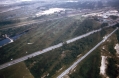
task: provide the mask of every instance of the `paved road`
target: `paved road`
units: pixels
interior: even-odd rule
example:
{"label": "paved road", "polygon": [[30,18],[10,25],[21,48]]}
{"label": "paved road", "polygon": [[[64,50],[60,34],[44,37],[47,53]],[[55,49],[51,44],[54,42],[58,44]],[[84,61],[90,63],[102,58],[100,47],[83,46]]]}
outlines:
{"label": "paved road", "polygon": [[106,42],[104,41],[108,39],[107,38],[111,36],[115,31],[117,31],[118,28],[115,29],[115,30],[106,37],[94,47],[82,57],[75,62],[72,64],[74,65],[72,65],[61,74],[56,78],[64,78],[62,77],[70,72],[70,70],[71,70],[80,62],[85,58],[98,47],[104,42]]}
{"label": "paved road", "polygon": [[[0,65],[0,69],[2,69],[15,64],[23,61],[29,59],[27,58],[31,58],[44,53],[51,51],[53,49],[59,48],[59,47],[63,46],[64,41],[63,43],[62,41],[62,43],[60,43],[56,45],[54,45],[42,50],[43,51],[38,51],[31,54],[25,56],[12,61],[8,62],[4,64]],[[82,35],[74,38],[66,41],[67,44],[71,43],[75,41],[88,36],[96,32],[98,32],[102,30],[100,29],[96,30],[94,30],[85,34]]]}
{"label": "paved road", "polygon": [[2,69],[15,64],[23,61],[28,59],[29,58],[35,57],[36,56],[47,52],[60,47],[64,44],[63,43],[59,43],[59,44],[52,46],[51,46],[47,48],[42,50],[43,51],[38,51],[36,52],[25,56],[12,61],[6,63],[2,65],[0,65],[0,69]]}
{"label": "paved road", "polygon": [[98,32],[102,30],[101,27],[100,29],[91,31],[92,32],[89,32],[80,36],[74,38],[66,41],[67,44],[71,43],[75,41],[88,36],[96,32]]}

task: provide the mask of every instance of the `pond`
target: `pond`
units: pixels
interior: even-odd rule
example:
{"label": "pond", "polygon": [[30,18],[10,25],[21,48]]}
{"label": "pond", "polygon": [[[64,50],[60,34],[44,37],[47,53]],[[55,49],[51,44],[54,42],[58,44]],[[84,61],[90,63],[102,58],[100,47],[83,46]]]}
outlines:
{"label": "pond", "polygon": [[[4,46],[15,41],[16,40],[20,38],[20,36],[21,36],[26,33],[22,33],[24,34],[20,34],[13,37],[10,37],[0,41],[0,47]],[[12,40],[13,40],[13,41],[12,42]]]}

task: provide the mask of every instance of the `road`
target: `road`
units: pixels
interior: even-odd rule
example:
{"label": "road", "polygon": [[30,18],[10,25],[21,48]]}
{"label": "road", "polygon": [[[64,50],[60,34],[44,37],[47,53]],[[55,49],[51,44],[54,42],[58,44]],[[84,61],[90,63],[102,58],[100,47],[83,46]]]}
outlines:
{"label": "road", "polygon": [[71,70],[80,62],[85,58],[98,47],[104,42],[108,39],[106,38],[109,38],[112,34],[118,30],[118,28],[117,28],[112,32],[100,42],[88,52],[82,57],[75,62],[67,69],[56,78],[64,78],[62,77],[70,72],[70,70]]}
{"label": "road", "polygon": [[89,32],[80,36],[74,38],[66,41],[67,44],[71,43],[75,41],[88,36],[96,32],[98,32],[102,30],[101,27],[100,29],[91,31],[92,32]]}
{"label": "road", "polygon": [[[51,51],[53,49],[59,48],[59,47],[63,46],[64,41],[63,43],[62,41],[62,43],[60,43],[56,45],[54,45],[42,50],[43,51],[38,51],[28,55],[22,57],[12,61],[8,62],[4,64],[0,65],[0,69],[2,69],[15,64],[26,60],[29,58],[31,58],[44,53]],[[79,36],[72,39],[66,41],[67,44],[74,42],[80,39],[88,36],[94,33],[101,31],[101,28],[97,30],[94,30],[85,34]]]}

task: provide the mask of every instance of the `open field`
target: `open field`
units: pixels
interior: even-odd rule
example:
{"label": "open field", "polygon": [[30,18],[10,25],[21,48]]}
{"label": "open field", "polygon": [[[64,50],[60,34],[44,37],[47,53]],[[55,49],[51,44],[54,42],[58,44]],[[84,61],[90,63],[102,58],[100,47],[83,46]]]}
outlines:
{"label": "open field", "polygon": [[[71,65],[76,60],[81,57],[85,54],[100,41],[102,40],[105,35],[111,32],[115,29],[115,27],[111,27],[103,29],[99,32],[97,32],[85,38],[76,41],[76,42],[69,44],[65,44],[66,40],[71,39],[78,36],[97,29],[102,28],[102,24],[98,21],[93,18],[95,17],[83,17],[80,15],[73,16],[69,17],[62,17],[57,19],[53,18],[57,16],[58,15],[52,15],[35,18],[31,16],[34,13],[29,13],[31,14],[30,16],[32,17],[27,18],[27,15],[25,18],[21,18],[24,17],[21,12],[19,16],[18,14],[18,20],[17,18],[16,20],[17,16],[11,20],[13,21],[9,21],[0,22],[2,24],[0,27],[0,36],[2,37],[3,34],[7,34],[10,36],[14,36],[27,30],[29,30],[17,40],[14,41],[14,42],[0,48],[0,64],[6,63],[7,62],[24,56],[33,53],[37,51],[42,51],[43,49],[61,42],[65,42],[61,48],[58,48],[49,52],[32,58],[27,58],[29,59],[24,62],[22,62],[6,68],[4,70],[0,70],[0,77],[2,78],[7,77],[11,78],[15,78],[19,75],[19,78],[37,78],[41,77],[46,78],[55,78]],[[89,77],[93,78],[98,77],[100,78],[99,72],[100,60],[100,56],[101,54],[99,48],[92,53],[78,65],[76,70],[73,70],[69,73],[71,78],[75,78],[75,76],[83,78],[87,78]],[[22,11],[28,8],[26,8],[19,10],[21,11]],[[19,74],[17,74],[23,70],[25,73],[23,72]],[[94,66],[89,68],[89,64],[90,65]],[[113,61],[109,59],[110,63]],[[13,71],[9,73],[7,73],[9,71]],[[52,18],[51,20],[46,20],[49,19]],[[72,71],[77,71],[76,73]],[[20,15],[22,17],[20,18],[19,18]],[[84,69],[83,65],[84,66],[86,67]],[[111,46],[113,45],[109,45],[109,47]],[[22,68],[20,67],[18,66],[22,66]],[[90,72],[92,69],[92,73]],[[38,20],[38,23],[34,23],[37,22]],[[16,11],[12,11],[15,12],[17,12]],[[113,51],[112,48],[111,51]],[[5,38],[0,38],[3,39]],[[108,74],[110,73],[109,71]],[[89,75],[84,75],[87,74]]]}
{"label": "open field", "polygon": [[[95,21],[91,19],[85,20],[85,18],[83,19],[79,19],[83,17],[78,17],[78,19],[74,17],[73,18],[69,17],[70,18],[66,18],[50,21],[48,21],[44,23],[32,25],[34,28],[13,43],[7,45],[1,48],[0,51],[2,52],[0,56],[0,62],[1,64],[11,60],[11,59],[15,59],[23,56],[34,52],[40,50],[41,50],[49,46],[60,43],[60,42],[65,41],[68,39],[70,39],[77,36],[78,34],[79,33],[79,35],[83,34],[92,30],[93,30],[94,27],[96,29],[95,25],[92,25],[92,29],[91,28],[86,26],[83,21],[92,21],[98,24],[99,26],[98,22]],[[35,74],[34,71],[41,71],[39,75],[40,76],[41,76],[45,75],[47,70],[50,72],[50,76],[56,77],[54,76],[53,76],[55,72],[56,71],[63,66],[64,66],[64,68],[63,70],[73,62],[74,58],[75,56],[76,58],[77,53],[72,57],[71,56],[72,52],[76,50],[66,50],[66,54],[61,54],[63,55],[61,59],[60,55],[62,51],[63,53],[63,49],[65,51],[66,46],[65,48],[55,50],[52,52],[51,52],[41,55],[41,57],[37,56],[35,61],[31,59],[28,60],[30,61],[26,61],[26,65],[27,65],[31,73],[32,73],[36,78],[38,74]],[[51,69],[49,66],[50,69],[45,70],[47,67],[44,69],[42,67],[42,70],[35,70],[33,69],[37,69],[36,66],[41,64],[41,62],[43,62],[41,66],[44,66],[48,64],[48,65],[53,64],[53,66],[51,65]],[[44,64],[45,60],[41,61],[45,58],[47,62],[47,63]],[[56,62],[52,60],[60,60],[59,62]],[[73,58],[72,59],[68,61],[68,59],[69,58]],[[82,28],[85,28],[85,32],[83,29],[82,31]],[[64,63],[61,64],[60,64],[63,60]],[[56,57],[58,56],[60,57],[59,59]],[[59,64],[61,65],[57,67],[55,66],[59,65]],[[67,52],[68,54],[68,56],[66,56]],[[50,71],[54,69],[56,70],[52,71]],[[32,43],[33,44],[28,44],[28,43]],[[67,58],[64,58],[65,55]],[[50,59],[49,61],[46,59]],[[87,39],[83,39],[86,40],[87,42]],[[67,60],[67,63],[65,63],[65,61],[66,62]],[[79,44],[82,45],[84,45],[83,44]],[[87,48],[89,47],[87,46],[87,47],[85,46]],[[58,52],[60,54],[58,55]],[[97,29],[99,28],[98,26]],[[79,31],[81,32],[77,32],[78,31]],[[72,45],[74,46],[73,43]],[[86,52],[88,49],[85,51]],[[56,55],[55,57],[53,56]],[[83,47],[82,49],[84,49]],[[39,58],[39,62],[38,60]],[[85,44],[86,45],[88,44]],[[56,53],[53,53],[54,52]],[[79,56],[79,53],[78,54]],[[53,54],[55,55],[52,55]]]}
{"label": "open field", "polygon": [[0,78],[34,78],[32,74],[31,74],[29,70],[26,66],[24,62],[20,62],[22,63],[19,63],[10,67],[6,68],[5,69],[0,71]]}
{"label": "open field", "polygon": [[[56,78],[58,75],[59,74],[68,67],[76,60],[78,55],[81,54],[83,55],[84,54],[92,47],[96,44],[99,39],[99,41],[101,40],[100,35],[100,33],[97,33],[93,35],[88,37],[89,38],[86,38],[79,40],[76,42],[72,43],[68,45],[64,45],[64,46],[60,48],[44,54],[33,58],[26,61],[26,63],[31,72],[34,74],[35,78],[40,77],[38,76],[42,77],[48,74],[49,74],[48,77],[51,77]],[[91,40],[92,40],[94,41],[91,43],[85,43]],[[92,39],[94,39],[97,34],[98,36],[98,38],[94,40]],[[39,73],[40,74],[35,73],[37,70]],[[87,40],[86,41],[86,42],[83,41]],[[38,70],[41,69],[43,70]],[[111,30],[110,31],[111,33]]]}

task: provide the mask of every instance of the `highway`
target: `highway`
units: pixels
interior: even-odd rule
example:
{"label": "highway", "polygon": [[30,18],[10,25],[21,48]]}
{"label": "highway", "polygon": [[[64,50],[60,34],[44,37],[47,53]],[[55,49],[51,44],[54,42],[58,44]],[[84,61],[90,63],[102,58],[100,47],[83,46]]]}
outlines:
{"label": "highway", "polygon": [[79,62],[80,62],[85,58],[98,47],[109,38],[112,34],[118,30],[118,28],[117,28],[107,36],[94,47],[88,52],[86,54],[80,58],[75,62],[67,69],[56,78],[63,78],[63,76],[69,73],[71,69],[72,70],[75,66],[76,67]]}
{"label": "highway", "polygon": [[[31,58],[44,53],[48,52],[52,50],[60,47],[64,45],[62,44],[65,42],[61,42],[63,43],[60,43],[56,45],[51,46],[42,50],[43,51],[38,51],[28,55],[22,57],[11,61],[4,64],[0,65],[0,69],[2,69],[15,64],[26,60],[29,58]],[[72,39],[66,41],[67,44],[74,42],[80,39],[88,36],[94,33],[101,31],[102,29],[101,28],[97,30],[94,30],[85,34],[79,36]]]}
{"label": "highway", "polygon": [[101,27],[100,29],[91,31],[92,32],[89,32],[80,36],[74,38],[66,41],[67,44],[71,43],[75,41],[88,36],[96,32],[98,32],[102,30]]}

